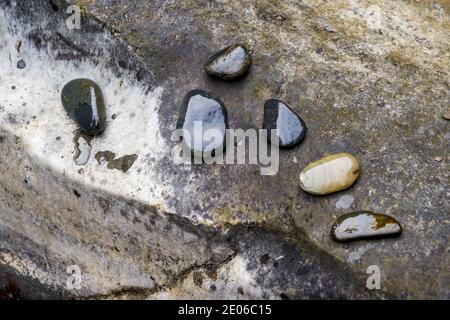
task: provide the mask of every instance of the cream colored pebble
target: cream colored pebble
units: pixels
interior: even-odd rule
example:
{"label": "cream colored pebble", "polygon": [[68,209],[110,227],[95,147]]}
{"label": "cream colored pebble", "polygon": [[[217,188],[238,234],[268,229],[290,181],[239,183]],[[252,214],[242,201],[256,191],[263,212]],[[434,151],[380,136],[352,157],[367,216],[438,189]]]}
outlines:
{"label": "cream colored pebble", "polygon": [[360,170],[360,166],[356,157],[348,153],[335,153],[321,158],[311,163],[300,172],[300,185],[303,190],[314,195],[324,195],[347,189],[356,181],[359,176]]}

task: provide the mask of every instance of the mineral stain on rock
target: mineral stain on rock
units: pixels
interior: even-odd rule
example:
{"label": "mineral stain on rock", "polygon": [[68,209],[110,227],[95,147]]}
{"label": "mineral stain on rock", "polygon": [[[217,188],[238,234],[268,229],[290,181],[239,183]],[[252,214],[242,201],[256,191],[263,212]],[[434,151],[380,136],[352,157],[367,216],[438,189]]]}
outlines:
{"label": "mineral stain on rock", "polygon": [[367,211],[361,211],[357,212],[349,213],[339,217],[333,225],[331,231],[331,235],[334,240],[340,242],[344,242],[365,239],[369,239],[389,237],[397,236],[401,234],[402,228],[399,222],[393,218],[384,214],[374,213]]}
{"label": "mineral stain on rock", "polygon": [[61,92],[61,98],[63,106],[67,113],[78,125],[81,130],[90,135],[97,135],[104,131],[106,124],[106,115],[105,106],[101,89],[99,87],[94,81],[87,79],[76,79],[67,83],[63,88]]}
{"label": "mineral stain on rock", "polygon": [[100,151],[95,154],[95,158],[99,165],[106,161],[108,163],[107,166],[108,169],[115,169],[120,170],[125,173],[131,168],[139,156],[135,154],[130,155],[126,155],[116,159],[116,154],[110,151],[106,150],[107,151]]}
{"label": "mineral stain on rock", "polygon": [[185,146],[190,150],[192,155],[196,157],[205,157],[212,156],[224,150],[225,146],[227,123],[227,116],[226,109],[222,101],[201,90],[192,90],[185,96],[177,124],[177,129],[183,129],[182,135]]}
{"label": "mineral stain on rock", "polygon": [[280,100],[270,99],[264,104],[264,112],[263,129],[272,130],[276,128],[279,141],[271,141],[271,134],[267,135],[269,143],[277,145],[281,148],[289,148],[293,147],[301,142],[305,136],[307,130],[305,122],[286,104]]}
{"label": "mineral stain on rock", "polygon": [[230,81],[237,80],[245,76],[248,72],[252,63],[252,58],[248,49],[242,44],[234,44],[223,49],[211,56],[205,65],[204,69],[209,76],[220,79]]}
{"label": "mineral stain on rock", "polygon": [[358,179],[360,171],[360,166],[356,157],[348,153],[336,153],[324,157],[311,163],[301,171],[299,179],[300,181],[300,187],[307,192],[314,195],[325,195],[347,189]]}
{"label": "mineral stain on rock", "polygon": [[75,151],[74,160],[77,166],[78,165],[85,165],[88,161],[90,157],[91,149],[91,142],[93,138],[93,136],[86,134],[82,131],[78,129],[74,131],[74,137],[73,139]]}

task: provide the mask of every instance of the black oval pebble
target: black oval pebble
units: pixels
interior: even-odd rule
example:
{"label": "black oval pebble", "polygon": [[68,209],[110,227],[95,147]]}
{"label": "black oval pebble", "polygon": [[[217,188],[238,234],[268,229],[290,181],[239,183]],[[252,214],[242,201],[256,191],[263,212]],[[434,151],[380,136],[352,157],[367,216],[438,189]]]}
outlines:
{"label": "black oval pebble", "polygon": [[67,83],[63,88],[61,92],[61,99],[64,108],[70,117],[77,123],[81,130],[88,134],[95,135],[100,134],[105,129],[106,123],[106,115],[105,106],[101,90],[97,84],[91,80],[87,79],[76,79]]}
{"label": "black oval pebble", "polygon": [[[207,153],[213,156],[219,151],[223,151],[225,146],[227,123],[227,116],[226,109],[222,101],[201,90],[192,90],[184,98],[179,118],[177,124],[177,129],[183,129],[183,139],[185,144],[192,152],[194,156],[203,156]],[[208,136],[208,132],[217,134],[214,137]]]}
{"label": "black oval pebble", "polygon": [[[307,128],[305,122],[286,104],[280,100],[270,99],[264,104],[264,112],[263,129],[271,130],[276,128],[279,141],[276,142],[280,148],[290,148],[300,143],[306,135]],[[272,143],[270,131],[267,135],[269,143]]]}

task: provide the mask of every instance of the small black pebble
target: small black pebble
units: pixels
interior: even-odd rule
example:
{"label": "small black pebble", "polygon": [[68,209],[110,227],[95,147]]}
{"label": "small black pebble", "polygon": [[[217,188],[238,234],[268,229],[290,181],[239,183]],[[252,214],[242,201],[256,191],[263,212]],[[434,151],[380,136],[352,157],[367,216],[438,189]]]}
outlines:
{"label": "small black pebble", "polygon": [[[281,148],[289,148],[293,147],[301,142],[305,136],[307,130],[305,122],[286,104],[279,100],[271,99],[266,101],[264,108],[264,112],[263,129],[269,129],[267,138],[269,143],[273,143]],[[278,141],[271,141],[271,134],[270,130],[274,130],[277,129]]]}
{"label": "small black pebble", "polygon": [[25,60],[21,60],[17,62],[17,68],[20,69],[24,69],[26,67],[26,63],[23,61]]}
{"label": "small black pebble", "polygon": [[252,63],[252,57],[249,50],[242,44],[235,44],[221,50],[209,58],[204,68],[206,73],[210,76],[216,78],[230,81],[239,79],[246,75],[248,72]]}
{"label": "small black pebble", "polygon": [[215,291],[216,291],[217,288],[216,287],[213,283],[210,287],[210,290]]}
{"label": "small black pebble", "polygon": [[[192,155],[200,158],[213,156],[225,148],[227,123],[227,115],[225,107],[222,101],[201,90],[192,90],[184,98],[177,124],[177,129],[183,129],[183,139],[185,144],[191,151]],[[214,129],[220,134],[220,139],[205,138],[204,131]],[[201,130],[201,136],[195,133],[196,130]]]}
{"label": "small black pebble", "polygon": [[87,79],[75,79],[66,84],[61,91],[61,98],[63,106],[67,113],[78,125],[82,131],[90,135],[97,135],[103,132],[106,126],[106,110],[101,89],[94,81]]}
{"label": "small black pebble", "polygon": [[270,259],[270,258],[269,254],[265,254],[261,256],[260,259],[260,263],[263,264],[267,263]]}

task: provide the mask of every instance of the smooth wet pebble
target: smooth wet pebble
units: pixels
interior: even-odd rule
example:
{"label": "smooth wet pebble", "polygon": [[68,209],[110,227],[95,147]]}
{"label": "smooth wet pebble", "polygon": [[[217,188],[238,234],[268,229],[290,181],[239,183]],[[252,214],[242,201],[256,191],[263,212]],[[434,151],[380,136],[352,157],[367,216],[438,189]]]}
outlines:
{"label": "smooth wet pebble", "polygon": [[221,50],[209,58],[204,68],[206,73],[210,76],[224,80],[236,80],[245,76],[248,72],[252,63],[252,58],[248,49],[242,44],[234,44]]}
{"label": "smooth wet pebble", "polygon": [[67,113],[78,125],[81,130],[87,134],[96,135],[104,131],[106,124],[106,115],[105,106],[102,93],[100,88],[94,81],[87,79],[76,79],[67,83],[63,88],[61,92],[61,98],[63,106]]}
{"label": "smooth wet pebble", "polygon": [[301,171],[299,178],[300,182],[300,187],[307,192],[314,195],[325,195],[347,189],[358,179],[360,171],[360,166],[356,157],[348,153],[335,153],[321,158],[311,163]]}
{"label": "smooth wet pebble", "polygon": [[17,68],[20,69],[24,69],[26,66],[26,64],[24,60],[19,60],[17,63]]}
{"label": "smooth wet pebble", "polygon": [[331,235],[334,240],[340,242],[344,242],[365,239],[370,239],[397,236],[401,234],[402,228],[399,222],[393,218],[384,214],[374,213],[367,211],[360,211],[358,212],[349,213],[339,217],[333,225],[331,231]]}
{"label": "smooth wet pebble", "polygon": [[201,90],[193,90],[187,94],[184,99],[177,125],[177,129],[183,129],[183,142],[189,149],[194,156],[199,157],[205,157],[212,156],[223,151],[225,146],[227,123],[227,115],[225,106],[220,100]]}
{"label": "smooth wet pebble", "polygon": [[270,99],[264,104],[264,112],[263,129],[272,130],[277,130],[278,141],[272,142],[270,132],[267,133],[268,142],[283,148],[290,148],[298,144],[302,141],[306,134],[307,129],[304,121],[286,104],[280,100]]}

